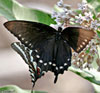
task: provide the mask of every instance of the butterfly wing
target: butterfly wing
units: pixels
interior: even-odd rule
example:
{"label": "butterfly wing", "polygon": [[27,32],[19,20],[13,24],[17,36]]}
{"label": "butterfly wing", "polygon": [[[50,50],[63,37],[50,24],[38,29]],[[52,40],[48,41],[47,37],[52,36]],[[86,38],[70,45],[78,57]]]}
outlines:
{"label": "butterfly wing", "polygon": [[[22,45],[21,47],[18,43],[17,46],[18,46],[20,47],[17,47],[17,50],[16,50],[16,43],[14,44],[12,44],[14,49],[17,51],[18,52],[18,51],[21,53],[19,53],[25,61],[31,68],[31,69],[34,68],[34,64],[36,64],[39,71],[38,72],[40,71],[40,76],[41,76],[46,72],[49,70],[52,71],[52,66],[53,54],[53,50],[55,42],[55,34],[54,34],[56,30],[46,25],[39,23],[34,22],[22,21],[9,21],[11,22],[7,22],[4,24],[6,28],[18,38],[22,43],[22,44],[26,45],[24,46],[28,48],[33,51],[28,53],[26,52],[27,56],[24,56],[19,50],[24,48],[23,47]],[[37,75],[36,77],[35,75],[36,79],[38,79]],[[27,62],[27,58],[28,60],[30,62]],[[23,51],[25,52],[27,50]],[[31,55],[28,54],[31,53]],[[33,63],[33,67],[32,65]],[[31,57],[33,58],[30,58]],[[32,60],[29,60],[30,59]],[[33,70],[34,72],[34,69]]]}
{"label": "butterfly wing", "polygon": [[34,86],[36,81],[36,80],[42,76],[43,75],[38,75],[37,66],[37,65],[32,63],[33,61],[32,52],[33,51],[29,49],[19,42],[14,42],[16,43],[12,43],[11,45],[14,50],[23,58],[26,63],[27,64],[28,64],[31,77],[32,77],[32,82]]}
{"label": "butterfly wing", "polygon": [[65,41],[62,39],[58,40],[55,42],[54,54],[54,58],[55,58],[53,61],[53,69],[52,69],[54,72],[56,77],[54,82],[56,83],[58,75],[61,74],[63,74],[65,70],[67,70],[70,65],[71,67],[71,55],[72,57],[71,49],[67,42],[63,42]]}
{"label": "butterfly wing", "polygon": [[9,21],[5,23],[4,24],[5,27],[13,34],[19,39],[22,43],[23,44],[30,48],[31,49],[35,49],[38,45],[39,47],[39,42],[43,41],[43,40],[47,39],[51,36],[54,35],[54,34],[56,30],[51,27],[47,25],[35,22],[23,21],[15,20],[17,21]]}
{"label": "butterfly wing", "polygon": [[62,35],[64,39],[65,40],[66,40],[71,47],[77,52],[79,53],[79,52],[83,50],[92,38],[94,37],[95,33],[95,32],[91,30],[87,30],[80,27],[68,27],[63,30]]}

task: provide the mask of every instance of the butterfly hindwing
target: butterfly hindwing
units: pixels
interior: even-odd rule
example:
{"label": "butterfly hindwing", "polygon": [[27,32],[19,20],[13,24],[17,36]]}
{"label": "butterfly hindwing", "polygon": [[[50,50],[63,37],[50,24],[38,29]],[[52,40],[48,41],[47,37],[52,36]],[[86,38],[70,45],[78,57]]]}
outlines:
{"label": "butterfly hindwing", "polygon": [[49,70],[52,71],[52,66],[53,54],[53,50],[55,42],[55,38],[53,37],[52,37],[47,40],[43,40],[45,41],[40,42],[40,46],[34,50],[38,53],[34,54],[33,52],[33,55],[31,56],[33,56],[35,61],[36,61],[38,66],[42,69],[40,70],[46,72]]}
{"label": "butterfly hindwing", "polygon": [[[54,55],[55,53],[54,57],[55,55],[54,59],[55,58],[53,62],[53,69],[56,76],[59,74],[63,74],[65,70],[67,70],[70,65],[71,67],[71,58],[72,54],[71,53],[71,49],[67,42],[63,42],[65,41],[62,39],[61,40],[57,40],[55,43],[54,53],[55,51]],[[55,80],[55,82],[56,82],[56,81]]]}
{"label": "butterfly hindwing", "polygon": [[42,66],[41,64],[40,66],[41,62],[40,63],[36,62],[36,59],[34,57],[35,54],[38,54],[36,50],[35,51],[31,50],[30,49],[19,42],[14,42],[16,43],[12,43],[11,45],[14,50],[23,58],[26,63],[27,65],[28,63],[30,73],[32,80],[33,86],[34,86],[36,81],[42,76],[45,74],[46,70],[45,70],[47,67],[47,71],[50,66],[46,66],[49,64],[45,65],[44,64],[46,63],[42,63]]}
{"label": "butterfly hindwing", "polygon": [[39,78],[39,77],[36,70],[37,70],[37,66],[35,67],[36,66],[32,64],[33,60],[32,55],[31,57],[30,52],[33,50],[30,50],[22,44],[19,42],[14,42],[16,43],[12,43],[11,45],[14,50],[22,57],[27,64],[28,64],[30,73],[32,80],[33,85],[35,85],[36,80]]}
{"label": "butterfly hindwing", "polygon": [[79,53],[79,52],[83,50],[92,38],[94,37],[95,33],[94,31],[85,29],[80,27],[68,27],[64,29],[62,33],[62,35],[63,37],[74,50]]}

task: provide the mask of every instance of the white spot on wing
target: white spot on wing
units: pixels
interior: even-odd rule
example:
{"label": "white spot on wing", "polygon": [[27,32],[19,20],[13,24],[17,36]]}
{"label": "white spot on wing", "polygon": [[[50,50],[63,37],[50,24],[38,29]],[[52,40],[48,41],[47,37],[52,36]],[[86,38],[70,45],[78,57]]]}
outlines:
{"label": "white spot on wing", "polygon": [[20,37],[21,37],[21,34],[17,35]]}
{"label": "white spot on wing", "polygon": [[31,44],[30,42],[29,46],[33,45]]}
{"label": "white spot on wing", "polygon": [[57,70],[58,70],[58,67],[54,68]]}
{"label": "white spot on wing", "polygon": [[33,81],[35,81],[33,77],[32,80]]}
{"label": "white spot on wing", "polygon": [[87,39],[83,40],[86,42],[87,42]]}
{"label": "white spot on wing", "polygon": [[67,60],[68,61],[70,61],[69,57]]}
{"label": "white spot on wing", "polygon": [[63,69],[63,66],[58,67],[61,69]]}
{"label": "white spot on wing", "polygon": [[80,45],[81,48],[84,46]]}
{"label": "white spot on wing", "polygon": [[85,45],[85,42],[82,42],[83,45]]}
{"label": "white spot on wing", "polygon": [[35,52],[38,52],[36,49]]}
{"label": "white spot on wing", "polygon": [[33,58],[34,57],[30,56],[31,62],[33,62]]}
{"label": "white spot on wing", "polygon": [[68,65],[66,64],[68,63],[64,63],[64,66]]}
{"label": "white spot on wing", "polygon": [[34,67],[37,72],[37,64],[34,60],[33,65]]}
{"label": "white spot on wing", "polygon": [[43,60],[39,60],[40,63],[43,63]]}
{"label": "white spot on wing", "polygon": [[29,41],[25,41],[26,45],[28,42]]}
{"label": "white spot on wing", "polygon": [[53,62],[49,62],[49,65],[53,64],[51,63]]}
{"label": "white spot on wing", "polygon": [[44,66],[48,65],[46,64],[48,63],[44,63]]}
{"label": "white spot on wing", "polygon": [[40,56],[38,55],[35,56],[38,58],[40,58]]}
{"label": "white spot on wing", "polygon": [[55,66],[57,65],[53,63],[52,65]]}
{"label": "white spot on wing", "polygon": [[22,40],[25,40],[23,37]]}

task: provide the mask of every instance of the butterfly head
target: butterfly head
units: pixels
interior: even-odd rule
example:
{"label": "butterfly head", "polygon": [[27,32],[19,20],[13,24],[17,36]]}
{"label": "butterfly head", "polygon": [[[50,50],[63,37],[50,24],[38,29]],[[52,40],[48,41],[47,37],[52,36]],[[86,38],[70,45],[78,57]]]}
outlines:
{"label": "butterfly head", "polygon": [[58,32],[62,32],[62,27],[58,27]]}

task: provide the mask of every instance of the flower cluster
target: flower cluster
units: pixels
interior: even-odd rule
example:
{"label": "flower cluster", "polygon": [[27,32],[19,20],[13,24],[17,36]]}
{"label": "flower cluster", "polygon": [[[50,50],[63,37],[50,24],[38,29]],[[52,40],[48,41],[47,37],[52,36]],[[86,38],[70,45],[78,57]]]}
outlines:
{"label": "flower cluster", "polygon": [[80,10],[81,14],[76,15],[75,18],[75,23],[77,23],[82,26],[86,28],[94,30],[94,31],[99,30],[100,30],[99,26],[100,28],[100,21],[97,19],[92,18],[94,17],[93,13],[90,11],[89,10],[88,4],[86,2],[82,2],[82,4],[78,4],[78,10]]}
{"label": "flower cluster", "polygon": [[83,11],[84,12],[88,10],[88,4],[85,2],[80,3],[82,4],[78,4],[78,9]]}
{"label": "flower cluster", "polygon": [[[100,17],[100,14],[96,15],[98,16],[95,15],[94,14],[90,9],[87,3],[88,2],[83,2],[80,4],[78,4],[78,8],[77,11],[73,11],[71,10],[71,6],[63,3],[63,0],[59,0],[61,1],[57,2],[56,7],[57,5],[57,9],[58,7],[60,11],[59,12],[57,11],[53,11],[52,18],[54,18],[56,22],[57,23],[56,28],[60,26],[65,27],[75,24],[73,25],[77,25],[88,29],[91,30],[96,31],[94,32],[100,31],[100,20],[98,18],[99,15]],[[82,69],[84,68],[88,68],[88,69],[92,68],[93,59],[94,61],[95,59],[94,63],[96,61],[98,66],[99,66],[98,71],[100,71],[100,60],[98,51],[98,47],[100,44],[100,40],[97,34],[96,35],[94,38],[94,39],[91,40],[84,50],[80,53],[79,54],[75,52],[73,52],[72,59],[72,64],[77,67]],[[95,58],[96,55],[96,59]]]}
{"label": "flower cluster", "polygon": [[58,26],[63,26],[65,22],[66,24],[66,21],[68,25],[70,20],[70,19],[74,14],[72,10],[70,8],[72,7],[70,5],[64,4],[63,5],[63,0],[59,0],[61,1],[57,2],[56,6],[61,10],[60,12],[54,11],[53,10],[52,18],[54,18]]}
{"label": "flower cluster", "polygon": [[94,59],[95,61],[95,57],[93,57],[97,55],[97,59],[99,59],[99,55],[98,57],[99,53],[98,55],[97,45],[95,44],[97,44],[95,40],[96,39],[92,39],[83,51],[80,53],[79,54],[75,52],[73,52],[73,57],[72,55],[73,59],[72,57],[73,60],[72,61],[73,65],[79,68],[83,69],[84,68],[88,68],[88,69],[92,68],[92,64]]}
{"label": "flower cluster", "polygon": [[[72,64],[77,67],[82,69],[84,68],[88,68],[88,69],[92,68],[92,63],[96,61],[98,66],[99,66],[98,69],[99,72],[100,70],[100,60],[98,50],[98,46],[100,45],[100,41],[98,40],[100,40],[97,34],[96,35],[94,38],[94,40],[93,38],[82,52],[78,54],[75,52],[73,52],[73,57]],[[88,4],[86,2],[82,2],[82,4],[78,4],[78,11],[79,9],[81,13],[76,15],[75,18],[74,24],[75,23],[79,24],[78,25],[94,31],[97,32],[95,31],[100,31],[100,21],[99,21],[97,16],[95,19],[93,14],[89,9]]]}

